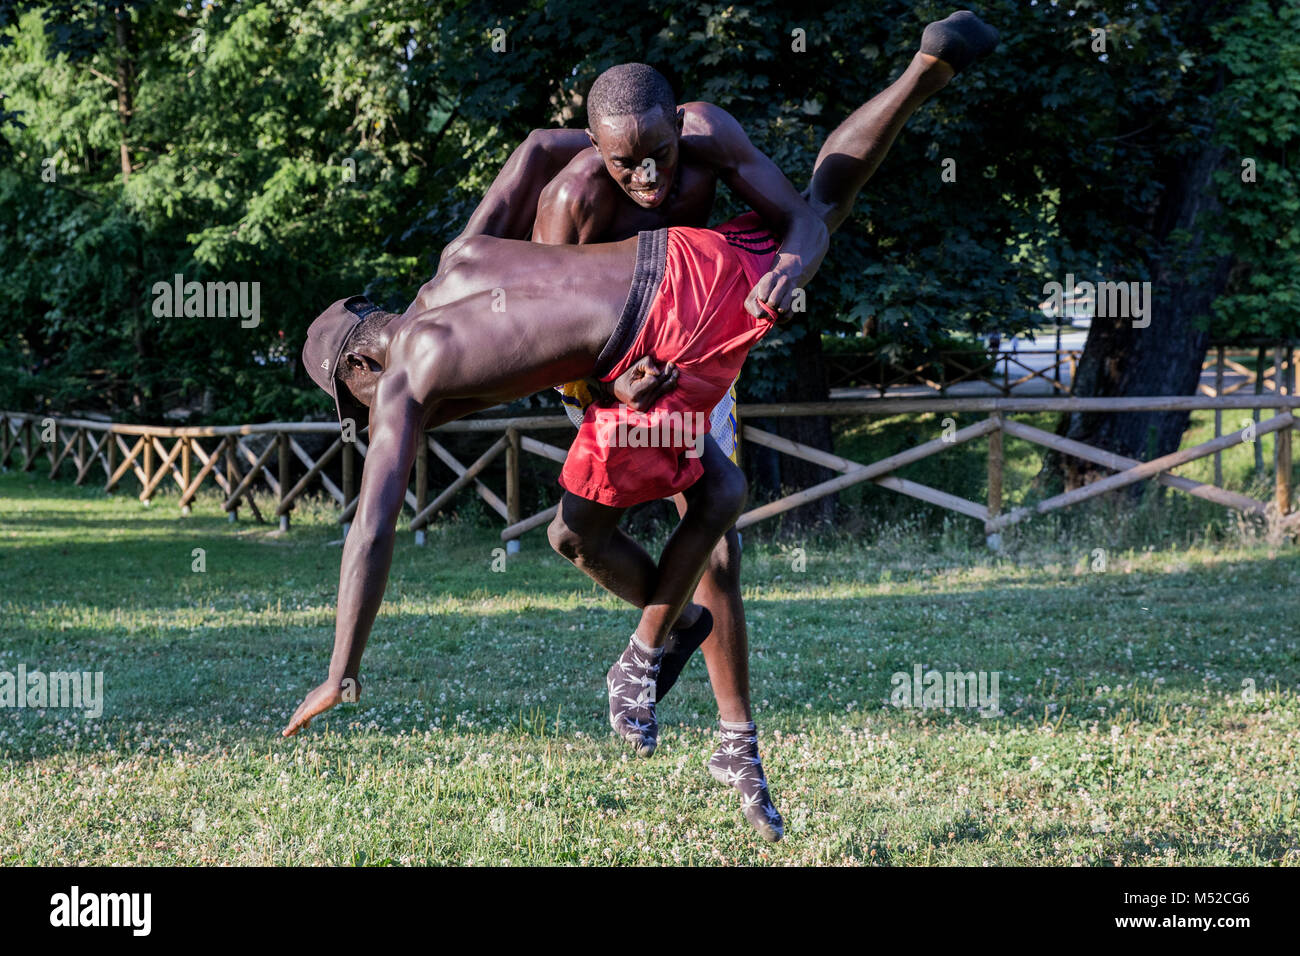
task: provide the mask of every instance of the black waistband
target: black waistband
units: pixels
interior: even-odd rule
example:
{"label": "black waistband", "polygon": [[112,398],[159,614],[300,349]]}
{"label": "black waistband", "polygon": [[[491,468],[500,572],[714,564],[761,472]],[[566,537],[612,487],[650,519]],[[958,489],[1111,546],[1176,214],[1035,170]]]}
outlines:
{"label": "black waistband", "polygon": [[635,268],[627,299],[616,328],[598,357],[593,375],[603,379],[625,355],[642,328],[666,270],[667,228],[652,231],[643,231],[639,233]]}

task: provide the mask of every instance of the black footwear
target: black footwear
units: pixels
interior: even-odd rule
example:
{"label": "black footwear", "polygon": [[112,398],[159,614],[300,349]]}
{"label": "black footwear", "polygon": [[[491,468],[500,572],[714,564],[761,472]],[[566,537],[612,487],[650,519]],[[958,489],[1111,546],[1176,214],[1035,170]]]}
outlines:
{"label": "black footwear", "polygon": [[973,63],[991,53],[997,46],[1000,36],[997,30],[982,21],[971,11],[961,9],[943,20],[933,22],[926,26],[922,37],[921,52],[938,58],[951,66],[956,73],[960,73]]}
{"label": "black footwear", "polygon": [[677,680],[692,654],[699,648],[712,632],[713,618],[707,608],[701,607],[701,613],[694,624],[687,628],[670,631],[664,646],[657,679],[656,692],[656,700],[661,702]]}

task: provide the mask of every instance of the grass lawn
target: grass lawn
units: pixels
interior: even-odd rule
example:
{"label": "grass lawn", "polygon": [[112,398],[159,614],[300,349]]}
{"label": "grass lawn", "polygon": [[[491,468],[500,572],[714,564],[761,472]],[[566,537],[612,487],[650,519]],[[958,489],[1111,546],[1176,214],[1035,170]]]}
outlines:
{"label": "grass lawn", "polygon": [[[661,709],[662,745],[650,761],[636,760],[608,733],[602,675],[629,635],[634,616],[551,554],[536,532],[500,574],[491,570],[496,533],[470,521],[436,525],[424,550],[401,534],[387,601],[367,651],[362,702],[333,711],[293,741],[277,736],[299,699],[326,674],[340,551],[332,509],[309,504],[286,537],[245,521],[228,525],[215,497],[201,498],[188,519],[163,495],[147,510],[134,499],[11,472],[0,477],[0,671],[104,671],[104,714],[97,720],[69,710],[0,709],[0,862],[15,864],[691,863],[790,864],[1295,864],[1300,861],[1300,702],[1300,551],[1244,532],[1207,546],[1172,537],[1148,549],[1113,538],[1103,517],[1070,534],[1047,522],[1011,530],[1002,557],[982,551],[977,534],[923,536],[888,527],[806,543],[803,572],[789,542],[747,534],[745,560],[756,712],[769,779],[788,826],[784,842],[766,846],[742,820],[736,794],[706,774],[715,714],[703,664],[697,657]],[[1001,713],[891,707],[891,674],[922,669],[998,672]],[[207,570],[192,570],[200,547]]]}

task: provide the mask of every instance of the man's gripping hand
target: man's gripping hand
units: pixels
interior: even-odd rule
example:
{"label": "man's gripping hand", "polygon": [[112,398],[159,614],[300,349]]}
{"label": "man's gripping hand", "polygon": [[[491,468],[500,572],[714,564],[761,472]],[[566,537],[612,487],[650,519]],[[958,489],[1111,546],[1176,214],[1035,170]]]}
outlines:
{"label": "man's gripping hand", "polygon": [[795,291],[798,287],[798,275],[785,268],[778,267],[764,274],[751,290],[745,301],[745,309],[753,316],[757,318],[765,317],[779,324],[789,319]]}
{"label": "man's gripping hand", "polygon": [[641,359],[610,384],[615,399],[635,411],[646,412],[665,395],[677,386],[678,368],[671,362],[660,365],[650,355]]}
{"label": "man's gripping hand", "polygon": [[282,732],[283,737],[295,736],[299,731],[309,727],[313,718],[345,701],[352,702],[359,700],[361,688],[358,679],[345,677],[340,679],[330,678],[311,691],[295,711],[288,724]]}

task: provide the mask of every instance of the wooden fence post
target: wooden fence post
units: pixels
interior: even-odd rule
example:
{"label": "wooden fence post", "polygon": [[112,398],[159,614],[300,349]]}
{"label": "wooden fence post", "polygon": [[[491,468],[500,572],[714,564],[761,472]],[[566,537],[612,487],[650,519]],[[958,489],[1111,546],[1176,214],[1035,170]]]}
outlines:
{"label": "wooden fence post", "polygon": [[[1255,367],[1255,374],[1254,392],[1257,396],[1262,394],[1264,377],[1264,364],[1266,356],[1266,348],[1261,346],[1257,351]],[[1256,475],[1262,474],[1264,468],[1263,459],[1262,443],[1258,438],[1253,442],[1254,450],[1254,459]],[[1260,410],[1256,407],[1252,412],[1252,419],[1257,426],[1260,421]]]}
{"label": "wooden fence post", "polygon": [[1058,393],[1061,377],[1060,373],[1061,361],[1061,327],[1058,319],[1055,326],[1055,348],[1053,357],[1054,361],[1054,376]]}
{"label": "wooden fence post", "polygon": [[[236,440],[227,442],[225,452],[225,475],[232,491],[239,482],[240,478],[235,463],[235,450]],[[233,522],[238,521],[238,502],[235,502],[228,512],[228,521]]]}
{"label": "wooden fence post", "polygon": [[[147,481],[152,477],[154,470],[154,450],[151,437],[145,436],[143,451],[143,464],[144,480]],[[148,507],[151,503],[151,499],[143,495],[147,488],[142,488],[141,502]]]}
{"label": "wooden fence post", "polygon": [[[191,445],[192,439],[187,437],[183,439],[181,468],[184,490],[188,492],[192,479],[192,450]],[[191,508],[188,502],[181,505],[181,515],[191,515]]]}
{"label": "wooden fence post", "polygon": [[[279,504],[283,504],[286,496],[290,489],[290,458],[289,437],[287,433],[280,432],[276,435],[278,458],[278,475],[280,498]],[[279,515],[279,528],[281,532],[287,532],[290,527],[290,519],[289,512],[293,506],[291,502],[289,509]]]}
{"label": "wooden fence post", "polygon": [[[521,456],[520,451],[520,432],[514,428],[507,428],[506,435],[508,443],[506,449],[506,489],[507,525],[518,524],[522,516],[520,473]],[[522,547],[519,537],[506,541],[507,554],[518,553]]]}
{"label": "wooden fence post", "polygon": [[[1289,514],[1291,509],[1291,477],[1292,461],[1291,426],[1279,430],[1275,435],[1275,465],[1276,501],[1279,518]],[[1284,368],[1283,359],[1284,347],[1280,345],[1275,351],[1274,383],[1279,394],[1286,394],[1290,371]],[[1278,414],[1285,414],[1289,409],[1283,408],[1278,410]]]}
{"label": "wooden fence post", "polygon": [[[108,446],[107,453],[107,468],[108,476],[110,479],[117,467],[117,443],[118,434],[114,432],[110,428],[105,437],[105,442]],[[112,493],[111,487],[104,490],[108,494]]]}
{"label": "wooden fence post", "polygon": [[22,469],[25,472],[30,471],[34,464],[35,452],[34,454],[33,429],[33,423],[31,419],[26,419],[23,429],[23,440],[24,462]]}
{"label": "wooden fence post", "polygon": [[1001,539],[990,522],[1000,515],[1002,503],[1004,453],[1001,415],[995,412],[989,416],[997,427],[988,436],[988,519],[985,524],[986,544],[990,549],[996,551],[1000,549]]}
{"label": "wooden fence post", "polygon": [[[428,461],[429,439],[426,433],[421,431],[416,460],[416,514],[422,512],[427,504],[428,490]],[[415,531],[415,545],[421,547],[426,546],[427,536],[426,527],[421,527]]]}
{"label": "wooden fence post", "polygon": [[[347,509],[351,503],[355,493],[354,471],[356,450],[353,442],[344,440],[342,451],[342,461],[341,488],[343,499],[343,508]],[[350,526],[350,522],[344,522],[343,527],[343,535],[346,539]]]}
{"label": "wooden fence post", "polygon": [[[1223,387],[1225,352],[1225,345],[1218,345],[1216,352],[1217,358],[1215,376],[1215,398],[1221,397]],[[1222,470],[1222,452],[1215,451],[1214,460],[1214,484],[1221,487],[1223,483]],[[1216,407],[1214,414],[1215,425],[1214,430],[1214,438],[1222,437],[1222,409]]]}

